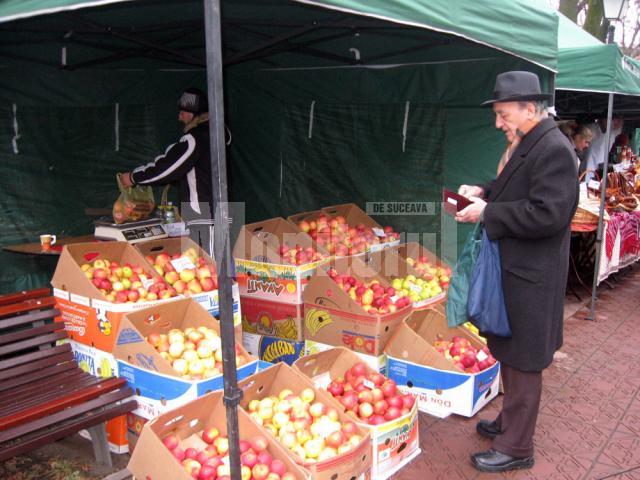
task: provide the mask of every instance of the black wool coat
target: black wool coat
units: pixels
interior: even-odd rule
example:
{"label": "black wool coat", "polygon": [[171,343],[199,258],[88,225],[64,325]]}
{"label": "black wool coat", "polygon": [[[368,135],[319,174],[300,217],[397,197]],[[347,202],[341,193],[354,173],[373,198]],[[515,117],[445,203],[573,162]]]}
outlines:
{"label": "black wool coat", "polygon": [[488,345],[493,355],[504,364],[523,371],[541,371],[551,363],[554,352],[563,345],[563,307],[568,271],[570,239],[570,223],[576,209],[579,195],[576,159],[573,147],[549,117],[542,121],[524,136],[500,175],[492,182],[484,186],[487,205],[484,210],[483,221],[488,237],[499,242],[503,291],[512,334],[511,339],[487,335]]}

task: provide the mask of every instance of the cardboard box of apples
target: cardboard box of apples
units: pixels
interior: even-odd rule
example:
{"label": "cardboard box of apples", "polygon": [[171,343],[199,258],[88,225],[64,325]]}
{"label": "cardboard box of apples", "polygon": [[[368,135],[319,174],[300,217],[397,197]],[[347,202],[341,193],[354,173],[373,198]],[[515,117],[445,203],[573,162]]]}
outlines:
{"label": "cardboard box of apples", "polygon": [[[226,425],[226,414],[222,392],[213,392],[161,415],[145,424],[127,468],[137,479],[206,480],[230,480],[229,444]],[[241,457],[241,479],[246,480],[302,480],[310,478],[310,473],[295,462],[282,446],[251,420],[246,412],[239,409],[238,416]]]}
{"label": "cardboard box of apples", "polygon": [[[408,263],[414,273],[415,279],[409,279],[409,289],[415,293],[418,293],[419,302],[414,304],[414,308],[423,308],[428,307],[436,303],[443,303],[446,298],[446,293],[449,287],[451,272],[451,268],[441,259],[420,244],[415,242],[398,245],[395,249],[395,252]],[[417,284],[422,288],[419,293],[414,285]],[[403,287],[407,279],[403,278]],[[423,280],[421,285],[417,280]],[[427,292],[424,291],[427,286]]]}
{"label": "cardboard box of apples", "polygon": [[385,479],[397,472],[420,453],[417,403],[413,394],[400,392],[395,382],[385,377],[367,365],[352,351],[339,347],[296,360],[294,367],[313,381],[317,388],[324,389],[334,397],[333,405],[353,417],[358,424],[371,430],[373,458],[372,467],[372,478]]}
{"label": "cardboard box of apples", "polygon": [[[142,254],[147,262],[165,281],[169,285],[175,289],[177,294],[193,298],[215,317],[219,319],[219,300],[217,271],[215,262],[210,256],[188,237],[180,237],[148,241],[136,244],[135,248]],[[236,328],[236,335],[240,335],[242,331],[241,324],[241,315],[239,290],[235,281],[232,288],[233,294],[233,302],[234,324]]]}
{"label": "cardboard box of apples", "polygon": [[308,234],[331,254],[337,257],[360,255],[366,252],[374,252],[399,243],[400,235],[389,226],[383,227],[370,217],[355,204],[350,203],[328,207],[315,211],[299,213],[288,217],[287,220],[294,224],[302,231]]}
{"label": "cardboard box of apples", "polygon": [[[414,309],[422,309],[444,301],[446,297],[446,291],[448,287],[449,277],[444,275],[449,270],[445,267],[432,267],[427,265],[433,265],[421,251],[428,252],[420,244],[412,244],[420,249],[415,261],[410,255],[407,259],[398,251],[406,251],[407,243],[399,246],[383,250],[366,256],[363,260],[371,270],[385,277],[394,289],[396,297],[408,296]],[[441,282],[436,273],[442,272],[446,283]]]}
{"label": "cardboard box of apples", "polygon": [[311,471],[313,478],[321,480],[344,478],[364,479],[369,478],[372,463],[371,452],[371,439],[368,429],[356,424],[353,418],[347,415],[340,409],[334,407],[334,401],[328,392],[315,388],[313,382],[298,371],[283,363],[279,363],[244,380],[239,384],[244,393],[240,406],[247,412],[252,420],[261,426],[271,439],[280,442],[296,462]]}
{"label": "cardboard box of apples", "polygon": [[[219,323],[194,300],[186,298],[126,314],[121,321],[113,354],[118,361],[119,376],[125,378],[136,393],[139,408],[133,412],[145,418],[151,418],[203,395],[208,392],[223,388],[222,354]],[[257,359],[249,355],[241,344],[242,338],[236,338],[236,370],[239,380],[256,372]]]}
{"label": "cardboard box of apples", "polygon": [[[314,275],[318,267],[328,262],[330,255],[307,235],[281,217],[242,226],[233,251],[236,267],[236,274],[241,296],[245,296],[283,303],[294,304],[302,304],[302,292],[310,277]],[[261,334],[274,335],[274,332],[256,332]]]}
{"label": "cardboard box of apples", "polygon": [[71,339],[107,352],[112,352],[115,336],[124,313],[169,301],[178,295],[176,291],[162,279],[137,250],[126,242],[92,242],[64,246],[51,282],[61,318]]}
{"label": "cardboard box of apples", "polygon": [[304,339],[334,346],[343,346],[360,353],[376,356],[381,354],[385,344],[401,321],[411,313],[411,300],[407,297],[399,297],[386,279],[373,271],[358,258],[335,260],[335,266],[319,273],[311,279],[303,295],[305,302]]}
{"label": "cardboard box of apples", "polygon": [[402,391],[415,394],[418,399],[419,410],[442,418],[452,413],[471,417],[497,395],[499,387],[499,377],[500,365],[492,356],[487,347],[463,327],[448,328],[446,317],[441,310],[429,309],[415,312],[400,325],[385,347],[387,358],[387,374],[389,378],[395,380]]}

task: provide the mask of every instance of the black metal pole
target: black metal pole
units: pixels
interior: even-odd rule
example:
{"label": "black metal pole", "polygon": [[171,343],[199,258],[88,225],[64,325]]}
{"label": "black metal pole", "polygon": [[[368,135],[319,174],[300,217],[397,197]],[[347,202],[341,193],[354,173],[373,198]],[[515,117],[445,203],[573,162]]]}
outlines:
{"label": "black metal pole", "polygon": [[590,312],[586,319],[591,320],[595,320],[595,306],[597,297],[596,293],[597,289],[599,268],[601,259],[602,240],[606,197],[607,176],[609,153],[609,149],[612,126],[612,120],[613,102],[614,94],[609,92],[608,99],[607,122],[607,129],[605,135],[605,155],[603,165],[603,176],[600,187],[601,196],[598,223],[595,246],[596,250],[593,280]]}
{"label": "black metal pole", "polygon": [[230,248],[229,229],[229,207],[228,203],[224,119],[224,101],[222,63],[220,0],[204,0],[208,100],[210,117],[209,127],[212,175],[212,191],[215,205],[214,238],[214,256],[217,267],[219,291],[220,325],[223,357],[224,403],[226,407],[227,427],[229,446],[231,478],[235,480],[241,480],[241,472],[237,408],[243,393],[237,386],[235,342],[233,314],[232,280],[229,276]]}

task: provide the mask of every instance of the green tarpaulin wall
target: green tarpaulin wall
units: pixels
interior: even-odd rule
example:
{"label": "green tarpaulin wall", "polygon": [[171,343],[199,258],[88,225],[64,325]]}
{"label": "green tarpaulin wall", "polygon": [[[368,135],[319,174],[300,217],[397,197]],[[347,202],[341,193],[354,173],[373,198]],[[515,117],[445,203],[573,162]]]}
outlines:
{"label": "green tarpaulin wall", "polygon": [[[279,0],[222,2],[225,58],[230,60],[225,72],[226,116],[233,138],[228,154],[231,200],[245,202],[247,222],[353,201],[364,208],[369,201],[439,201],[441,187],[486,180],[493,175],[505,138],[493,129],[492,111],[477,106],[492,93],[496,73],[521,68],[539,73],[547,90],[555,63],[555,15],[527,5],[527,1],[322,2],[336,11]],[[117,196],[114,174],[151,159],[179,136],[175,103],[180,91],[188,85],[204,86],[202,15],[201,2],[166,0],[129,2],[0,23],[0,226],[3,230],[1,245],[35,241],[40,233],[66,235],[91,233],[92,225],[84,207],[109,207]],[[458,228],[436,208],[433,215],[378,217],[379,222],[416,235],[433,250],[448,245],[441,253],[451,261],[466,230]],[[2,252],[0,256],[0,293],[47,284],[55,261]],[[81,2],[13,2],[0,3],[0,20],[32,11]],[[351,15],[345,11],[373,12],[378,18]],[[118,35],[106,32],[105,25],[114,27]],[[419,24],[449,33],[414,27]],[[442,242],[442,230],[453,233]],[[523,34],[537,42],[522,42]],[[315,19],[322,27],[310,27]]]}

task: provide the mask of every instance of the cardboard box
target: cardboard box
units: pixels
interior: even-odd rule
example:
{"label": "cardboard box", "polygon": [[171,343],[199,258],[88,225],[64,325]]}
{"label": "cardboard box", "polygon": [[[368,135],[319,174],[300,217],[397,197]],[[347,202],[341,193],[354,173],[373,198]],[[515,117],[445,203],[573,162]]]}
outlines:
{"label": "cardboard box", "polygon": [[[386,369],[387,357],[384,353],[379,356],[368,355],[358,352],[353,352],[371,368],[376,371],[385,375]],[[304,356],[312,355],[332,349],[337,347],[321,343],[308,340],[305,340]]]}
{"label": "cardboard box", "polygon": [[[193,249],[198,255],[204,259],[206,265],[215,268],[215,261],[202,249],[188,237],[181,237],[179,238],[167,238],[138,243],[134,247],[145,257],[150,256],[154,257],[162,253],[172,256],[186,252],[189,249]],[[186,295],[193,299],[202,305],[210,314],[219,319],[219,292],[217,289],[212,291]],[[233,306],[234,316],[234,323],[238,328],[238,332],[241,332],[241,319],[239,289],[235,281],[232,289],[234,302]],[[234,266],[229,266],[232,270]]]}
{"label": "cardboard box", "polygon": [[[303,295],[305,303],[304,339],[335,346],[345,346],[352,350],[369,355],[378,356],[382,354],[384,347],[396,328],[411,312],[410,304],[392,313],[382,314],[370,314],[364,310],[326,274],[318,274],[311,279]],[[364,282],[377,280],[386,288],[390,285],[385,278],[371,271],[358,259],[352,259],[344,271],[340,269],[340,263],[336,261],[336,268],[341,273],[347,273]]]}
{"label": "cardboard box", "polygon": [[[297,226],[303,221],[314,222],[319,216],[323,214],[331,218],[340,216],[344,217],[346,224],[352,227],[363,225],[372,230],[375,235],[379,238],[381,243],[373,244],[368,245],[367,252],[375,252],[399,244],[399,239],[385,241],[381,241],[386,237],[382,226],[369,216],[353,202],[347,204],[337,205],[323,208],[320,210],[303,212],[286,217],[288,221]],[[360,257],[364,255],[364,252],[349,256],[353,257]]]}
{"label": "cardboard box", "polygon": [[86,276],[80,265],[100,259],[105,259],[123,264],[127,263],[141,267],[150,279],[159,279],[157,273],[149,267],[141,254],[133,247],[126,242],[91,242],[64,246],[51,282],[56,300],[56,305],[61,313],[60,319],[65,322],[65,327],[71,339],[110,353],[114,345],[114,339],[121,319],[124,313],[172,301],[172,299],[144,302],[116,304],[108,301]]}
{"label": "cardboard box", "polygon": [[466,373],[456,367],[432,346],[440,336],[449,341],[454,336],[466,337],[473,346],[479,349],[485,346],[462,327],[448,328],[446,317],[440,312],[433,310],[426,310],[415,313],[400,326],[385,348],[387,356],[387,375],[394,380],[403,391],[410,392],[417,396],[419,410],[442,418],[453,413],[469,417],[476,413],[498,394],[500,363],[476,374]]}
{"label": "cardboard box", "polygon": [[[402,246],[387,249],[367,255],[362,260],[370,269],[384,277],[391,284],[393,280],[398,278],[403,279],[412,274],[415,278],[422,278],[419,272],[412,267],[406,260],[406,257],[399,255],[398,250],[401,247],[405,252],[407,244],[403,244]],[[412,303],[413,310],[428,308],[436,304],[443,303],[446,299],[446,292],[443,292],[434,296]],[[412,245],[422,248],[418,243]],[[416,290],[419,294],[420,289]]]}
{"label": "cardboard box", "polygon": [[244,347],[250,355],[254,356],[261,360],[271,363],[284,362],[291,365],[304,354],[304,342],[298,342],[271,336],[260,335],[244,332],[242,336],[242,342]]}
{"label": "cardboard box", "polygon": [[[122,319],[113,353],[118,361],[119,376],[125,378],[136,394],[135,398],[138,402],[138,408],[133,412],[144,418],[149,419],[201,396],[210,391],[223,389],[223,376],[221,375],[197,381],[183,379],[145,338],[151,333],[165,333],[174,328],[184,328],[205,326],[219,333],[219,324],[198,303],[191,299],[180,299],[168,303],[126,314]],[[244,378],[256,372],[257,360],[252,357],[239,345],[242,355],[248,358],[248,362],[237,369],[238,380]],[[238,337],[236,344],[242,342]]]}
{"label": "cardboard box", "polygon": [[[330,258],[329,254],[308,236],[299,229],[282,218],[272,219],[243,226],[240,232],[233,251],[236,268],[236,275],[241,295],[283,303],[302,304],[302,293],[306,285],[319,266],[328,263]],[[279,253],[279,248],[283,245],[292,246],[299,245],[305,248],[312,247],[327,257],[323,260],[310,263],[299,266],[284,264]]]}
{"label": "cardboard box", "polygon": [[283,303],[251,297],[242,296],[240,297],[242,308],[242,330],[249,333],[272,336],[297,341],[303,341],[303,329],[302,324],[304,316],[304,304]]}
{"label": "cardboard box", "polygon": [[[328,392],[315,388],[313,382],[298,371],[283,363],[279,363],[242,381],[239,385],[244,393],[240,406],[245,410],[252,399],[260,400],[268,396],[277,395],[284,389],[290,389],[295,394],[299,394],[304,388],[312,388],[315,392],[317,401],[321,402],[328,406],[333,405],[334,399]],[[325,480],[344,478],[353,479],[365,479],[370,475],[371,463],[371,439],[368,429],[361,428],[362,442],[354,449],[327,460],[318,462],[304,462],[290,451],[290,455],[299,463],[310,471],[314,479]],[[343,422],[353,419],[345,414],[342,410],[338,410],[339,420]],[[265,429],[266,434],[272,439],[278,441],[269,430]]]}
{"label": "cardboard box", "polygon": [[[418,411],[416,402],[409,413],[396,419],[374,427],[364,421],[356,420],[359,425],[370,430],[371,434],[373,458],[372,467],[372,478],[379,479],[385,479],[396,473],[420,453]],[[325,390],[332,379],[343,376],[355,364],[361,362],[360,357],[349,350],[342,347],[338,347],[313,355],[303,357],[295,362],[294,367],[314,382],[316,387]],[[343,406],[336,398],[332,398],[334,407],[343,410]],[[373,373],[374,369],[368,368],[368,373]]]}
{"label": "cardboard box", "polygon": [[[406,260],[408,258],[416,259],[422,256],[426,257],[433,266],[447,268],[451,271],[451,267],[446,262],[417,242],[411,242],[409,243],[401,244],[394,248],[395,252],[402,258]],[[442,304],[446,303],[446,288],[444,293],[434,298],[433,301],[422,305],[418,308],[429,308],[435,304]]]}
{"label": "cardboard box", "polygon": [[[94,376],[102,378],[109,378],[118,376],[118,370],[116,358],[111,354],[83,344],[70,340],[65,339],[62,343],[70,343],[76,362],[80,369]],[[126,424],[125,415],[106,421],[106,431],[109,448],[112,453],[121,454],[129,452],[126,434]],[[90,433],[86,430],[80,430],[79,435],[86,439],[91,440]]]}
{"label": "cardboard box", "polygon": [[126,416],[126,436],[130,454],[133,454],[134,451],[141,434],[144,426],[149,420],[139,416],[133,413],[128,413]]}
{"label": "cardboard box", "polygon": [[[161,440],[172,433],[181,438],[181,446],[185,448],[192,447],[200,449],[207,445],[200,437],[203,428],[217,427],[221,435],[227,436],[226,413],[222,392],[213,392],[189,403],[162,415],[144,425],[141,435],[127,468],[136,478],[150,480],[192,480],[192,478],[164,445]],[[287,471],[293,473],[297,480],[305,480],[310,478],[309,472],[295,463],[282,446],[251,420],[246,412],[238,410],[238,422],[240,439],[249,439],[258,435],[266,437],[269,443],[267,450],[273,457],[281,460],[285,464]]]}

